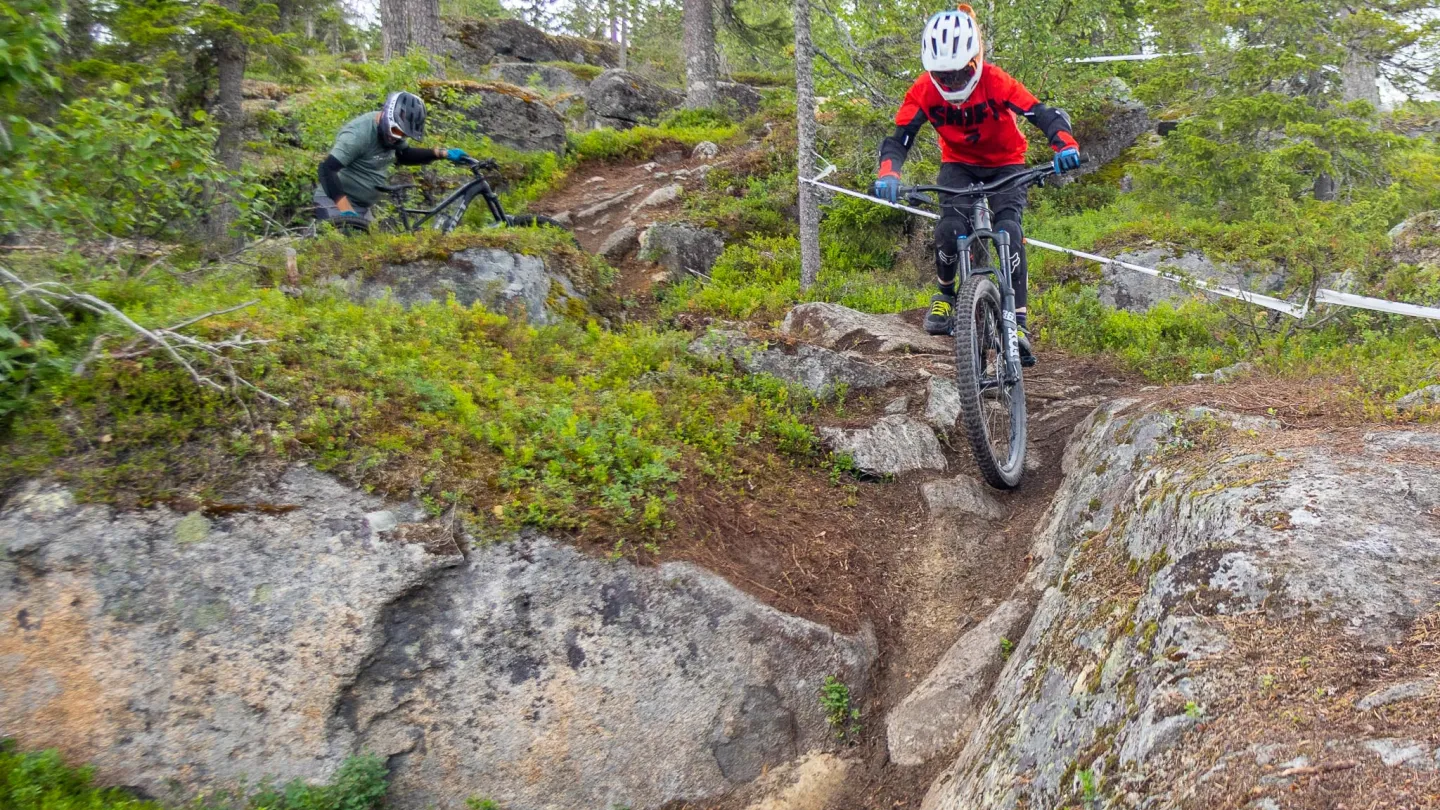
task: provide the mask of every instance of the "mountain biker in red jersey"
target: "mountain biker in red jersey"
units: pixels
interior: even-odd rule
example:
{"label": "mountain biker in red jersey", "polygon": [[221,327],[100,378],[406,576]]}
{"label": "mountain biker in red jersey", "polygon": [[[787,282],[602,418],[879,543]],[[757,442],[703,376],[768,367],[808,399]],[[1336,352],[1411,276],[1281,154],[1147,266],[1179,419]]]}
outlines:
{"label": "mountain biker in red jersey", "polygon": [[[1018,127],[1016,115],[1023,116],[1046,134],[1055,153],[1056,173],[1080,167],[1080,154],[1067,113],[1041,103],[1019,82],[997,66],[984,64],[980,27],[970,6],[962,4],[956,11],[942,11],[929,18],[922,36],[922,63],[926,72],[917,78],[906,95],[896,116],[897,130],[880,145],[878,176],[871,195],[893,203],[897,201],[901,167],[920,128],[929,120],[939,134],[943,162],[936,185],[958,187],[995,181],[1023,170],[1028,143]],[[941,218],[935,228],[937,275],[940,291],[933,298],[924,326],[930,334],[949,334],[953,323],[958,263],[957,238],[972,232],[968,216],[972,200],[958,196],[942,200]],[[1027,333],[1027,267],[1020,219],[1027,200],[1025,190],[991,195],[995,227],[1009,232],[1016,267],[1012,268],[1022,357],[1026,366],[1035,364]]]}

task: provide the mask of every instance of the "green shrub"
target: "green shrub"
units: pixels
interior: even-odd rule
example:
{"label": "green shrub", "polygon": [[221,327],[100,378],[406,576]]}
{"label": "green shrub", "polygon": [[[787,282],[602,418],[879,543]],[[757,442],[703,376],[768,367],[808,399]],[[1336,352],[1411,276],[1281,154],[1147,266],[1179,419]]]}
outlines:
{"label": "green shrub", "polygon": [[[138,799],[122,789],[99,787],[93,784],[93,768],[68,766],[56,750],[20,754],[11,740],[0,741],[0,808],[7,810],[162,810],[160,803]],[[371,755],[348,757],[328,784],[311,785],[297,780],[279,788],[264,786],[250,798],[224,794],[198,799],[189,805],[196,810],[371,810],[381,805],[388,788],[386,766],[381,758]]]}
{"label": "green shrub", "polygon": [[206,194],[217,185],[234,179],[214,157],[215,130],[208,126],[188,126],[169,109],[135,94],[130,87],[118,83],[96,96],[79,98],[62,107],[50,127],[35,130],[0,167],[0,207],[9,228],[55,230],[92,238],[110,235],[129,237],[177,236],[197,224],[210,205]]}

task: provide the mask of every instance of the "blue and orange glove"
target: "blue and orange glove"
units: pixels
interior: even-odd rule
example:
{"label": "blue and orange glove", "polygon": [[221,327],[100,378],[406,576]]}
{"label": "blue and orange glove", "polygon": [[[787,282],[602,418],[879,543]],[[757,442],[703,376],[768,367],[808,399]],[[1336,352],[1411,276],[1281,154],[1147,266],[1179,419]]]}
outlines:
{"label": "blue and orange glove", "polygon": [[458,163],[468,157],[467,153],[463,150],[458,148],[449,148],[446,152],[446,157],[449,162],[454,163]]}
{"label": "blue and orange glove", "polygon": [[899,178],[893,174],[882,176],[875,181],[871,190],[871,195],[879,199],[894,203],[898,201]]}
{"label": "blue and orange glove", "polygon": [[1056,154],[1054,161],[1054,169],[1056,174],[1061,174],[1067,171],[1078,169],[1081,165],[1080,154],[1077,147],[1066,147]]}
{"label": "blue and orange glove", "polygon": [[881,162],[878,172],[878,178],[872,186],[871,196],[893,203],[898,202],[899,175],[894,169],[891,160],[887,159]]}

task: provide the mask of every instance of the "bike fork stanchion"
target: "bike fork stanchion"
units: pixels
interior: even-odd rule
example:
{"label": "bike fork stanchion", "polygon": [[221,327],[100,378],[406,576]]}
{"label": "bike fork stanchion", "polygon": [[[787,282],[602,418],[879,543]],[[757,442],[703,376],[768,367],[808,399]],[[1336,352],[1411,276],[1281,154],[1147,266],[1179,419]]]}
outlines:
{"label": "bike fork stanchion", "polygon": [[1012,258],[1009,232],[1001,230],[991,234],[998,247],[998,266],[996,272],[1001,294],[1001,315],[1005,332],[1006,372],[1006,383],[1011,384],[1021,377],[1021,363],[1018,345],[1018,325],[1015,312],[1015,294],[1011,275]]}

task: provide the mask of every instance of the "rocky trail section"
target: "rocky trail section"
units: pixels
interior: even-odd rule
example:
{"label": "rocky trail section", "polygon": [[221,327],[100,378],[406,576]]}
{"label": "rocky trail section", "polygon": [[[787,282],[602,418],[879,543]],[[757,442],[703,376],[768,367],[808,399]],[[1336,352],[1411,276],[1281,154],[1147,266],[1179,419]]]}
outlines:
{"label": "rocky trail section", "polygon": [[191,792],[259,777],[325,779],[347,755],[366,750],[385,756],[392,771],[392,807],[458,806],[477,794],[516,808],[647,807],[724,792],[830,742],[831,734],[816,696],[827,673],[860,685],[875,655],[872,636],[846,636],[763,605],[708,572],[680,563],[649,568],[605,561],[539,535],[476,547],[463,557],[448,524],[362,494],[298,466],[249,500],[272,508],[214,518],[162,508],[130,513],[74,503],[63,490],[35,486],[11,498],[0,518],[0,612],[8,626],[0,641],[0,733],[27,748],[58,747],[69,756],[96,764],[101,779],[164,796],[171,781]]}
{"label": "rocky trail section", "polygon": [[1281,430],[1277,423],[1202,409],[1178,412],[1113,401],[1081,424],[1064,459],[1066,478],[1031,549],[1036,565],[1011,599],[1038,606],[987,699],[974,700],[964,680],[932,674],[926,702],[949,693],[951,705],[968,702],[959,727],[969,732],[953,766],[932,785],[923,805],[928,810],[1070,806],[1092,801],[1120,807],[1432,807],[1440,781],[1440,708],[1431,685],[1440,659],[1434,636],[1440,621],[1440,435],[1392,430],[1367,434]]}
{"label": "rocky trail section", "polygon": [[[793,382],[792,352],[823,358],[819,367],[849,389],[847,414],[820,427],[835,439],[868,431],[878,459],[862,496],[879,504],[836,505],[844,480],[805,492],[816,519],[788,534],[748,536],[745,504],[702,502],[701,518],[720,534],[700,546],[678,542],[668,558],[704,561],[726,579],[684,561],[653,566],[614,562],[539,535],[480,545],[412,506],[388,504],[299,466],[241,499],[255,510],[182,513],[163,507],[136,513],[74,503],[64,491],[37,484],[11,497],[0,513],[0,684],[0,734],[97,764],[101,779],[162,795],[173,781],[191,792],[249,777],[324,779],[349,755],[367,749],[388,757],[396,807],[453,806],[476,794],[515,808],[633,806],[730,799],[778,809],[834,795],[861,769],[836,741],[819,702],[819,685],[828,674],[845,682],[873,730],[965,629],[985,619],[1026,572],[1029,531],[1058,482],[1053,463],[1069,430],[1087,411],[1095,369],[1055,368],[1034,376],[1038,468],[1024,493],[992,494],[968,477],[968,458],[952,449],[948,348],[920,332],[916,316],[875,316],[819,304],[799,308],[784,328],[748,348],[775,361],[769,372]],[[897,475],[889,459],[912,440],[933,451],[931,467]],[[762,528],[774,526],[763,491],[751,514]],[[832,346],[885,347],[875,354]]]}

